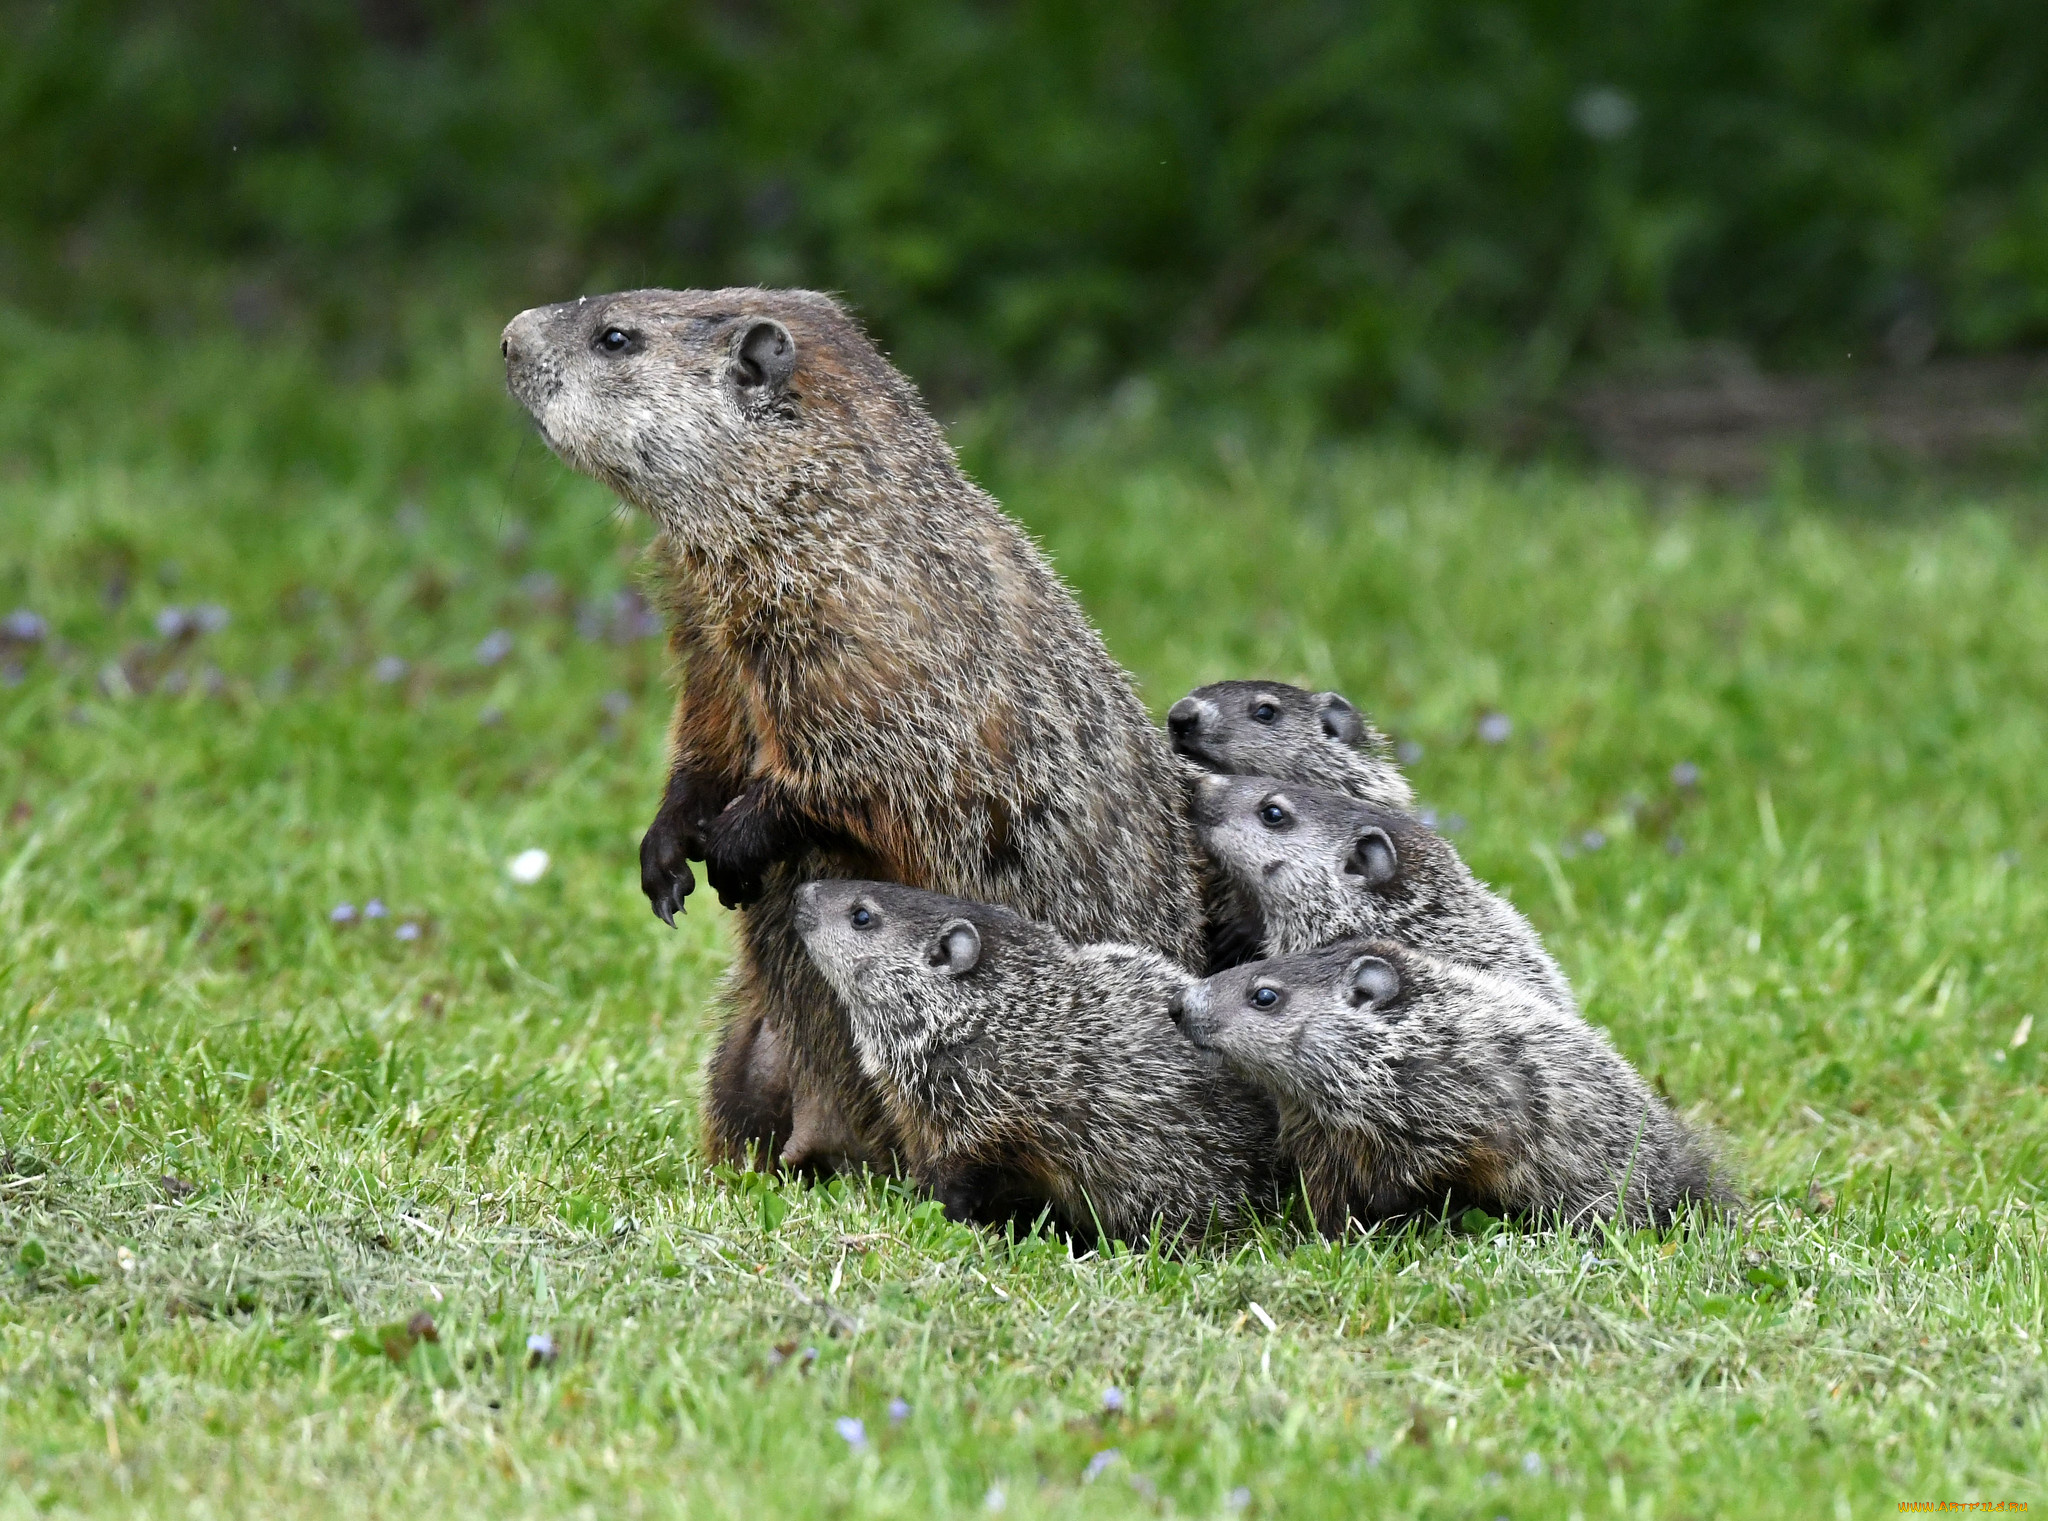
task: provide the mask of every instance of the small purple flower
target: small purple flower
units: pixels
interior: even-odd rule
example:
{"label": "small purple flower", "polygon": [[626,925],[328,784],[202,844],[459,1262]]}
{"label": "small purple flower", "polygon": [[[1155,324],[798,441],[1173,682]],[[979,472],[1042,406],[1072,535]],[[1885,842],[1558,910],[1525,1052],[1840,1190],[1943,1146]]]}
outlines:
{"label": "small purple flower", "polygon": [[1224,1500],[1225,1508],[1232,1511],[1241,1511],[1249,1506],[1252,1496],[1248,1486],[1239,1486],[1229,1491]]}
{"label": "small purple flower", "polygon": [[529,1354],[529,1367],[536,1367],[554,1362],[557,1355],[557,1347],[552,1337],[544,1332],[531,1333],[526,1340],[526,1347]]}
{"label": "small purple flower", "polygon": [[553,602],[560,594],[560,584],[557,578],[548,572],[536,570],[522,577],[519,583],[522,593],[534,602],[543,604]]}
{"label": "small purple flower", "polygon": [[1688,760],[1679,762],[1672,767],[1669,778],[1674,786],[1689,790],[1698,786],[1701,780],[1701,771],[1698,765]]}
{"label": "small purple flower", "polygon": [[1455,835],[1462,833],[1467,827],[1467,821],[1463,815],[1455,811],[1443,817],[1441,826],[1444,833]]}
{"label": "small purple flower", "polygon": [[230,612],[223,606],[216,603],[202,603],[193,608],[189,616],[189,625],[194,631],[202,634],[219,632],[227,627],[230,621]]}
{"label": "small purple flower", "polygon": [[34,644],[42,642],[47,636],[47,623],[42,617],[26,609],[17,609],[0,622],[0,642]]}
{"label": "small purple flower", "polygon": [[408,662],[396,655],[386,655],[377,660],[372,669],[372,678],[380,684],[392,685],[405,679],[410,669]]}
{"label": "small purple flower", "polygon": [[860,1450],[867,1446],[867,1436],[863,1420],[857,1417],[843,1416],[834,1421],[834,1429],[851,1449]]}
{"label": "small purple flower", "polygon": [[1424,827],[1432,830],[1439,827],[1439,815],[1436,809],[1430,806],[1423,806],[1418,810],[1417,817]]}
{"label": "small purple flower", "polygon": [[889,1402],[887,1408],[888,1417],[892,1426],[904,1424],[913,1411],[909,1403],[900,1397],[893,1397]]}
{"label": "small purple flower", "polygon": [[1544,1466],[1541,1458],[1535,1451],[1528,1451],[1522,1456],[1521,1463],[1522,1472],[1531,1477],[1540,1476],[1543,1472]]}
{"label": "small purple flower", "polygon": [[506,717],[505,709],[494,704],[485,706],[478,714],[478,723],[481,727],[494,728],[504,724]]}
{"label": "small purple flower", "polygon": [[663,631],[660,616],[637,590],[629,588],[619,592],[614,599],[614,622],[620,642],[658,637]]}
{"label": "small purple flower", "polygon": [[197,632],[196,626],[184,608],[175,605],[162,608],[155,617],[154,626],[159,637],[168,640],[180,638],[190,632]]}
{"label": "small purple flower", "polygon": [[1583,832],[1579,838],[1580,845],[1589,853],[1601,850],[1608,841],[1603,831],[1597,828],[1591,828]]}
{"label": "small purple flower", "polygon": [[1083,1483],[1093,1483],[1110,1466],[1120,1460],[1121,1454],[1116,1447],[1101,1450],[1092,1456],[1084,1470]]}
{"label": "small purple flower", "polygon": [[334,906],[329,915],[330,923],[337,925],[345,925],[354,923],[359,915],[354,903],[345,901]]}
{"label": "small purple flower", "polygon": [[363,907],[362,914],[365,919],[381,919],[388,915],[388,909],[380,898],[372,898]]}
{"label": "small purple flower", "polygon": [[625,691],[613,690],[606,693],[601,700],[602,710],[610,717],[615,719],[624,716],[634,706],[631,698]]}
{"label": "small purple flower", "polygon": [[1668,855],[1675,857],[1682,855],[1686,847],[1686,843],[1681,835],[1674,833],[1668,835],[1663,845]]}
{"label": "small purple flower", "polygon": [[1424,746],[1417,741],[1404,739],[1396,745],[1396,757],[1401,764],[1411,766],[1420,762],[1425,753]]}
{"label": "small purple flower", "polygon": [[421,937],[422,929],[418,923],[413,921],[406,921],[395,927],[394,934],[395,938],[402,942],[415,942]]}
{"label": "small purple flower", "polygon": [[494,666],[511,654],[514,643],[512,635],[506,630],[498,629],[487,635],[475,648],[474,655],[478,663],[485,666]]}
{"label": "small purple flower", "polygon": [[984,1510],[990,1513],[1002,1513],[1007,1507],[1007,1495],[1000,1485],[992,1484],[985,1493],[983,1503]]}
{"label": "small purple flower", "polygon": [[1479,719],[1476,728],[1477,737],[1485,744],[1497,746],[1506,743],[1513,733],[1514,726],[1512,721],[1507,715],[1497,712],[1488,712]]}
{"label": "small purple flower", "polygon": [[1125,1396],[1117,1386],[1110,1386],[1104,1389],[1102,1397],[1102,1407],[1105,1412],[1113,1414],[1121,1414],[1126,1408]]}

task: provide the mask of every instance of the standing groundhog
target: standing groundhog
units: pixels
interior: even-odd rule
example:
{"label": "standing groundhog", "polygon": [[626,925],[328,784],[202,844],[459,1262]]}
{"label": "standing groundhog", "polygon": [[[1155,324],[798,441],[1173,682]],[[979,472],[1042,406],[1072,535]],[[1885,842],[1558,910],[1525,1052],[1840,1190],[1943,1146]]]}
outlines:
{"label": "standing groundhog", "polygon": [[1350,1219],[1366,1224],[1476,1205],[1490,1212],[1579,1225],[1620,1213],[1631,1225],[1666,1224],[1685,1202],[1731,1205],[1734,1196],[1716,1180],[1712,1156],[1597,1030],[1519,984],[1384,940],[1360,940],[1234,969],[1188,988],[1169,1010],[1189,1039],[1274,1096],[1281,1109],[1281,1146],[1300,1171],[1319,1228],[1335,1236]]}
{"label": "standing groundhog", "polygon": [[1348,701],[1336,692],[1314,693],[1282,682],[1224,681],[1197,688],[1169,709],[1167,725],[1175,751],[1206,771],[1270,777],[1332,789],[1389,808],[1411,809],[1415,798],[1407,779],[1387,756],[1386,738]]}
{"label": "standing groundhog", "polygon": [[[1167,723],[1174,749],[1185,761],[1191,784],[1206,772],[1266,776],[1325,787],[1390,808],[1412,808],[1413,793],[1405,777],[1388,757],[1386,739],[1349,701],[1336,692],[1313,692],[1281,682],[1224,681],[1197,688],[1170,708]],[[1212,973],[1257,957],[1266,937],[1255,899],[1206,857],[1200,863],[1205,919],[1208,931],[1206,969]]]}
{"label": "standing groundhog", "polygon": [[1225,882],[1255,902],[1269,955],[1298,953],[1362,935],[1391,939],[1520,982],[1564,1011],[1577,1012],[1569,983],[1528,922],[1514,907],[1475,878],[1451,844],[1411,815],[1315,787],[1279,783],[1271,778],[1210,775],[1197,782],[1191,813],[1202,848]]}
{"label": "standing groundhog", "polygon": [[[1174,760],[1121,671],[1040,553],[989,496],[968,481],[916,393],[833,300],[807,291],[621,292],[523,312],[504,331],[509,383],[554,452],[654,518],[672,645],[684,671],[667,791],[642,847],[642,882],[656,913],[670,921],[695,883],[685,861],[700,857],[722,901],[746,908],[705,1110],[712,1154],[888,1163],[897,1138],[855,1056],[842,1011],[802,950],[790,918],[793,886],[807,876],[849,874],[890,879],[1009,905],[1078,939],[1134,941],[1194,966],[1200,947],[1199,905]],[[803,1112],[818,1116],[799,1143],[783,1146]],[[795,1107],[773,1076],[786,1059]]]}
{"label": "standing groundhog", "polygon": [[865,1070],[877,1080],[912,1173],[958,1219],[990,1219],[1043,1203],[1069,1233],[1138,1241],[1154,1226],[1181,1238],[1244,1223],[1254,1205],[1274,1202],[1275,1114],[1273,1104],[1174,1033],[1167,1007],[1193,980],[1183,968],[1147,948],[1112,944],[1078,945],[1006,909],[878,882],[820,880],[797,890],[795,917],[808,951],[849,1010],[853,1040]]}

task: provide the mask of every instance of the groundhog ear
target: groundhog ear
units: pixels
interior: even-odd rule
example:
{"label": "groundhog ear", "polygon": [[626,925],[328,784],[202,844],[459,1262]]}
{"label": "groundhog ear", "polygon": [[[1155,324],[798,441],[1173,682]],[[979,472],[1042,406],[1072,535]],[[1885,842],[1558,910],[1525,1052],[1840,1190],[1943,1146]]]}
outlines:
{"label": "groundhog ear", "polygon": [[771,319],[761,319],[753,323],[741,337],[735,350],[734,367],[735,376],[742,388],[778,394],[785,389],[793,373],[796,361],[796,348],[793,338],[782,324]]}
{"label": "groundhog ear", "polygon": [[1381,957],[1367,956],[1354,963],[1350,971],[1351,1002],[1356,1007],[1376,1008],[1391,1002],[1400,992],[1401,984],[1398,971],[1391,963]]}
{"label": "groundhog ear", "polygon": [[1400,874],[1398,854],[1388,834],[1378,827],[1368,827],[1359,834],[1345,867],[1346,873],[1360,876],[1369,887],[1380,887],[1392,881]]}
{"label": "groundhog ear", "polygon": [[942,926],[928,950],[928,961],[931,967],[949,976],[958,976],[970,971],[979,963],[981,940],[977,929],[970,921],[955,918]]}
{"label": "groundhog ear", "polygon": [[1338,693],[1327,692],[1320,695],[1322,728],[1327,736],[1347,745],[1356,745],[1363,736],[1362,719],[1354,706]]}

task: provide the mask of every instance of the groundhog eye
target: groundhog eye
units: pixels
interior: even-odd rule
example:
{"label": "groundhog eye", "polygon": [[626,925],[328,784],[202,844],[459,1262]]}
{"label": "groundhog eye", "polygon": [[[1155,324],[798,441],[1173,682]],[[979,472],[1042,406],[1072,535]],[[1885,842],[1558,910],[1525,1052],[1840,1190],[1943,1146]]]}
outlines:
{"label": "groundhog eye", "polygon": [[850,921],[855,928],[866,928],[873,922],[873,914],[865,907],[857,907],[851,912]]}
{"label": "groundhog eye", "polygon": [[1263,823],[1270,828],[1278,828],[1289,822],[1289,815],[1286,809],[1277,803],[1267,803],[1259,809],[1258,816]]}
{"label": "groundhog eye", "polygon": [[1269,1010],[1277,1006],[1281,1000],[1281,995],[1278,990],[1270,986],[1259,986],[1251,993],[1250,1002],[1256,1007]]}
{"label": "groundhog eye", "polygon": [[1273,704],[1268,702],[1261,702],[1252,708],[1250,715],[1254,721],[1263,724],[1270,724],[1276,721],[1279,715],[1277,707]]}
{"label": "groundhog eye", "polygon": [[616,354],[623,352],[632,345],[632,336],[620,328],[612,327],[603,331],[598,340],[599,347],[608,353]]}

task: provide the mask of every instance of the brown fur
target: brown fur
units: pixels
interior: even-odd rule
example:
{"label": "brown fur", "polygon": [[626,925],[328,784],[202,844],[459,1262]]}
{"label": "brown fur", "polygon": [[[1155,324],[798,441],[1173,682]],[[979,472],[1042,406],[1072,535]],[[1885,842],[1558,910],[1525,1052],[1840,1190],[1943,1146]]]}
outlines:
{"label": "brown fur", "polygon": [[[665,918],[695,883],[684,860],[702,857],[720,897],[744,906],[724,1034],[706,1106],[707,1144],[721,1158],[783,1145],[806,1104],[835,1105],[848,1141],[843,1152],[806,1159],[889,1165],[899,1139],[853,1049],[843,1010],[802,951],[789,918],[794,884],[822,874],[882,878],[1012,907],[1077,939],[1134,941],[1192,965],[1201,952],[1192,853],[1168,747],[1070,594],[1018,526],[965,477],[909,382],[888,364],[835,301],[812,292],[743,290],[625,292],[523,312],[505,331],[509,383],[557,454],[648,512],[662,531],[657,551],[683,688],[674,718],[671,784],[643,850],[643,885]],[[743,1090],[748,1066],[731,1048],[754,1042],[762,1022],[785,1042],[793,1092],[787,1109]]]}

